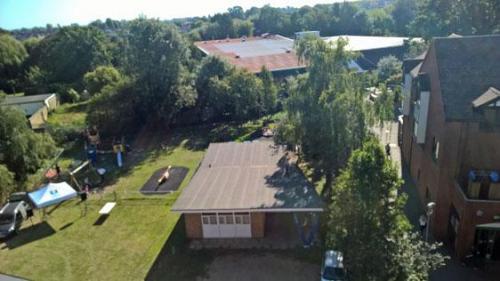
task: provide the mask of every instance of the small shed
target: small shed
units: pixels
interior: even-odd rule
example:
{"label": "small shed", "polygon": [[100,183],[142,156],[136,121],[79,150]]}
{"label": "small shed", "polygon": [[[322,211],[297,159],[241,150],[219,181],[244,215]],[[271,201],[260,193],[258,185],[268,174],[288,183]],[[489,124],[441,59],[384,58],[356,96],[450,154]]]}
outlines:
{"label": "small shed", "polygon": [[48,118],[48,114],[56,109],[59,104],[57,97],[57,95],[52,93],[53,94],[46,94],[25,96],[11,95],[7,95],[3,102],[0,105],[1,106],[5,106],[14,107],[20,109],[25,115],[28,118],[31,128],[35,130],[43,129]]}

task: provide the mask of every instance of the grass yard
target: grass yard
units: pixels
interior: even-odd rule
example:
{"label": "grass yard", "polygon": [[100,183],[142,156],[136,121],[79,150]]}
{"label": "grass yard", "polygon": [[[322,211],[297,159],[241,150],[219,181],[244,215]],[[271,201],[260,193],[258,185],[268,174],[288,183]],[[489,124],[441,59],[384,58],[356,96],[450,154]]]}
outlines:
{"label": "grass yard", "polygon": [[[132,152],[124,156],[124,167],[110,172],[105,180],[106,186],[103,193],[93,194],[88,201],[88,209],[86,215],[82,216],[83,205],[79,204],[77,199],[66,202],[54,209],[48,208],[49,217],[46,222],[40,221],[40,214],[36,213],[33,227],[30,222],[25,222],[19,235],[9,240],[0,242],[0,272],[26,278],[32,280],[144,280],[179,219],[179,215],[170,212],[170,208],[184,187],[190,180],[203,156],[208,143],[233,140],[242,141],[250,139],[259,133],[263,119],[242,124],[223,124],[201,127],[190,127],[166,132],[140,133],[132,143]],[[165,195],[143,195],[138,191],[155,170],[169,165],[187,167],[189,171],[178,191]],[[58,130],[80,130],[85,127],[85,103],[72,105],[64,105],[49,117],[49,125]],[[64,171],[75,160],[84,161],[83,144],[76,142],[63,143],[66,149],[59,162]],[[98,212],[105,202],[117,201],[117,205],[106,220],[101,219]],[[98,165],[112,165],[112,160],[104,159]]]}
{"label": "grass yard", "polygon": [[19,276],[34,280],[143,280],[178,220],[179,216],[169,211],[180,191],[164,196],[143,196],[137,191],[156,169],[172,164],[189,168],[189,172],[180,189],[188,183],[203,155],[204,149],[195,149],[186,146],[190,139],[183,132],[171,136],[167,149],[150,148],[140,153],[140,157],[134,165],[124,169],[111,187],[116,192],[118,204],[107,219],[100,225],[94,225],[99,218],[98,211],[106,202],[114,200],[114,193],[108,192],[102,197],[96,194],[88,201],[88,210],[86,216],[81,217],[82,206],[78,205],[76,199],[65,203],[51,213],[47,222],[36,221],[32,228],[30,222],[25,223],[24,228],[18,236],[0,244],[0,272]]}

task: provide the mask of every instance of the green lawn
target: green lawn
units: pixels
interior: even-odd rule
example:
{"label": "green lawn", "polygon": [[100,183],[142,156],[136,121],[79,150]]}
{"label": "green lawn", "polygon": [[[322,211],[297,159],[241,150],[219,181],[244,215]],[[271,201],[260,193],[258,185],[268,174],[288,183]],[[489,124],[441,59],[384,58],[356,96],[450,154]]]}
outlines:
{"label": "green lawn", "polygon": [[[110,171],[106,180],[105,194],[93,194],[88,201],[88,209],[85,216],[81,216],[83,205],[78,204],[77,199],[66,202],[54,210],[48,209],[50,216],[46,222],[41,222],[37,213],[32,227],[30,222],[25,223],[19,235],[5,242],[0,242],[0,272],[23,277],[32,280],[143,280],[147,274],[179,219],[179,215],[169,211],[182,189],[189,181],[202,158],[208,143],[234,140],[244,141],[252,138],[262,125],[262,119],[241,124],[226,124],[178,129],[168,132],[157,132],[135,137],[144,140],[131,142],[133,152],[124,156],[124,168]],[[189,171],[179,190],[171,194],[159,196],[145,196],[138,191],[155,170],[169,165],[188,167]],[[49,125],[64,130],[70,128],[85,128],[85,104],[63,106],[50,116]],[[66,150],[60,159],[61,168],[65,169],[75,160],[84,160],[83,144],[76,142],[64,144]],[[107,219],[101,225],[95,225],[99,220],[98,210],[107,202],[116,200],[118,204]],[[112,165],[112,159],[105,159],[98,165]],[[134,143],[140,143],[139,147],[134,147]]]}
{"label": "green lawn", "polygon": [[87,105],[87,102],[81,102],[83,103],[68,104],[64,104],[60,106],[52,113],[50,115],[48,122],[49,125],[64,127],[79,127],[84,128],[85,124],[86,114],[85,109]]}
{"label": "green lawn", "polygon": [[137,191],[156,169],[170,165],[184,166],[189,168],[189,172],[181,187],[187,184],[203,155],[204,150],[185,146],[190,138],[181,133],[171,138],[175,142],[166,142],[171,145],[168,150],[150,149],[142,152],[143,157],[136,164],[120,173],[118,180],[112,185],[117,194],[118,204],[102,225],[93,225],[99,219],[98,210],[108,201],[114,200],[114,193],[108,193],[103,196],[95,195],[89,200],[87,216],[81,217],[81,206],[74,200],[67,202],[52,212],[46,224],[35,221],[34,227],[28,222],[18,236],[0,245],[0,272],[24,277],[35,280],[143,280],[180,216],[169,211],[179,192],[164,196],[143,196]]}

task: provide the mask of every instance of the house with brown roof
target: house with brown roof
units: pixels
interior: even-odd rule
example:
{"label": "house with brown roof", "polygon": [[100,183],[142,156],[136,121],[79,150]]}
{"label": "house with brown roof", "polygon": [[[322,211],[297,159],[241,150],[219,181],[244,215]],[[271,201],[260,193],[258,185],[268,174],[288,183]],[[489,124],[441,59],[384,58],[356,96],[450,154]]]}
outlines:
{"label": "house with brown roof", "polygon": [[[191,239],[224,238],[262,238],[269,234],[266,221],[276,214],[316,214],[323,211],[323,203],[311,184],[291,161],[291,154],[287,153],[283,147],[274,145],[271,141],[254,141],[241,143],[234,142],[222,143],[211,143],[198,169],[188,185],[182,192],[173,206],[172,211],[183,214],[184,218],[187,237]],[[309,230],[313,229],[309,223]]]}
{"label": "house with brown roof", "polygon": [[424,57],[406,61],[403,66],[404,80],[402,151],[403,159],[417,188],[423,206],[430,202],[436,202],[436,207],[431,219],[430,230],[436,238],[449,244],[459,257],[463,257],[472,251],[473,247],[479,250],[482,256],[492,260],[500,260],[500,88],[500,36],[496,35],[434,38]]}

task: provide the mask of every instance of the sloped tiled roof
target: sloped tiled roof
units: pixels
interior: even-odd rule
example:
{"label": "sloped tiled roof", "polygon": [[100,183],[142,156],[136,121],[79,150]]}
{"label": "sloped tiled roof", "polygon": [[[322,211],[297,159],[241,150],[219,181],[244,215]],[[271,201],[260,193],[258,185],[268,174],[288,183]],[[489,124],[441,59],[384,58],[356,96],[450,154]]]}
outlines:
{"label": "sloped tiled roof", "polygon": [[500,90],[500,35],[486,35],[482,36],[452,37],[435,38],[433,44],[435,51],[441,91],[444,107],[445,116],[447,120],[464,121],[474,119],[472,102],[487,91],[491,86]]}

